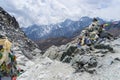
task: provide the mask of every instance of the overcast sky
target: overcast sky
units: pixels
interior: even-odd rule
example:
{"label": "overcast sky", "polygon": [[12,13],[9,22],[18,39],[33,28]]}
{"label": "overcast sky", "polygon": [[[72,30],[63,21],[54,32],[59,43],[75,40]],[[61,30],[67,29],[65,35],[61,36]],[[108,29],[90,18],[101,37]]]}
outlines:
{"label": "overcast sky", "polygon": [[83,16],[95,17],[99,17],[108,20],[120,20],[120,0],[0,0],[0,6],[1,6],[12,15],[15,16],[19,23],[21,27],[25,27],[29,26],[33,24],[48,24],[60,22],[68,18],[75,20],[76,20]]}

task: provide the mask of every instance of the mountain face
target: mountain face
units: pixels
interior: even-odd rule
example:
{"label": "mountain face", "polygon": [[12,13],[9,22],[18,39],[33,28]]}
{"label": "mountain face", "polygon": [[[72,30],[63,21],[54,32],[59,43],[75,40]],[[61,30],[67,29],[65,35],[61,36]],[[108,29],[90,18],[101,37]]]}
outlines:
{"label": "mountain face", "polygon": [[43,40],[39,40],[35,41],[36,45],[37,43],[39,47],[42,51],[44,51],[53,45],[58,46],[63,45],[64,43],[64,45],[73,40],[72,38],[60,37],[58,38],[50,38]]}
{"label": "mountain face", "polygon": [[115,37],[120,35],[120,21],[115,21],[113,22],[109,22],[110,25],[107,27],[106,26],[106,30],[107,30],[115,36]]}
{"label": "mountain face", "polygon": [[12,50],[15,51],[16,49],[17,53],[19,53],[24,55],[28,58],[31,59],[36,55],[37,55],[35,52],[33,53],[34,50],[38,48],[38,46],[32,41],[26,37],[24,33],[19,27],[19,25],[15,18],[11,16],[4,10],[0,7],[0,34],[3,34],[7,36],[8,38],[13,44],[12,47],[13,45]]}
{"label": "mountain face", "polygon": [[[77,21],[73,21],[69,19],[68,19],[63,22],[57,24],[45,25],[34,25],[30,26],[27,28],[23,28],[23,30],[28,37],[29,38],[33,40],[47,39],[50,38],[65,37],[69,38],[74,36],[78,34],[75,34],[76,31],[79,31],[83,29],[85,27],[89,25],[92,21],[92,19],[88,17],[82,17],[81,19]],[[100,23],[103,23],[104,21],[102,19],[98,18],[100,21]],[[77,33],[79,34],[81,32]]]}

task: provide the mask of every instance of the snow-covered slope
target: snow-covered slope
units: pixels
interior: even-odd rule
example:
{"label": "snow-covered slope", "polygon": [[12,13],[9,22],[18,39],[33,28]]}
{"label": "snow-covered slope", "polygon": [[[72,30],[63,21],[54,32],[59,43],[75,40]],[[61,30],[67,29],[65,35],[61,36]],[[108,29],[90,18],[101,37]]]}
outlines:
{"label": "snow-covered slope", "polygon": [[46,59],[42,59],[40,60],[38,59],[30,69],[27,69],[27,71],[19,77],[18,78],[17,80],[58,80],[62,79],[63,80],[67,78],[68,76],[69,78],[69,76],[74,69],[69,65],[68,64],[64,64],[60,62],[56,61],[53,61],[48,58],[44,58]]}
{"label": "snow-covered slope", "polygon": [[[62,63],[58,61],[54,60],[50,60],[49,58],[45,58],[39,59],[39,58],[34,61],[34,65],[29,69],[27,69],[25,73],[23,73],[20,77],[19,76],[17,80],[119,80],[120,78],[120,49],[119,51],[120,47],[120,38],[113,41],[107,42],[104,44],[110,44],[113,48],[114,46],[114,49],[115,53],[107,52],[109,53],[102,53],[98,51],[98,53],[93,53],[93,56],[97,55],[96,56],[98,60],[97,61],[97,67],[93,68],[95,69],[95,72],[94,73],[90,73],[85,71],[76,73],[73,72],[75,72],[74,68],[71,67],[70,64]],[[54,50],[59,52],[57,48],[53,47],[53,48],[56,49]],[[66,48],[62,46],[61,46],[61,48]],[[97,49],[94,51],[97,52]],[[63,51],[62,49],[61,51]],[[52,52],[54,52],[53,50]],[[54,55],[53,53],[52,55]]]}

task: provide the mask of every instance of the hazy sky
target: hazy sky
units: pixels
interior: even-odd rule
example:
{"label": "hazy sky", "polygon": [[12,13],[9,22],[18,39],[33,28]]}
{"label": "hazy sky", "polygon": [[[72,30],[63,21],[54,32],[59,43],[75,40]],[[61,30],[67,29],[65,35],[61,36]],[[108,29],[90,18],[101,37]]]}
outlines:
{"label": "hazy sky", "polygon": [[98,17],[100,17],[107,20],[112,20],[110,19],[116,20],[120,20],[120,0],[0,0],[0,6],[1,6],[12,15],[15,16],[19,23],[21,27],[25,27],[29,26],[33,24],[47,24],[56,23],[65,20],[66,18],[70,18],[71,19],[76,20],[83,16]]}

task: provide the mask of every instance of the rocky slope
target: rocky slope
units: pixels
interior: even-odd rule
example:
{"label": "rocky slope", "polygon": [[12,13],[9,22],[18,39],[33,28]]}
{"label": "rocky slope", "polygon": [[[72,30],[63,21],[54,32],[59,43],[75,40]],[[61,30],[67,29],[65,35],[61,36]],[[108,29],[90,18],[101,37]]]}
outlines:
{"label": "rocky slope", "polygon": [[21,51],[22,55],[23,54],[30,59],[31,59],[36,55],[38,55],[36,53],[32,53],[32,51],[33,51],[39,47],[32,41],[26,37],[24,33],[19,27],[19,25],[15,18],[10,15],[0,7],[0,34],[2,35],[6,35],[8,38],[13,44],[13,48],[12,49],[16,48],[17,50]]}
{"label": "rocky slope", "polygon": [[11,50],[13,51],[13,54],[15,54],[17,58],[17,64],[18,62],[17,68],[20,68],[24,70],[28,69],[30,66],[30,65],[34,64],[29,60],[31,60],[36,58],[36,56],[40,55],[41,51],[42,50],[39,50],[37,45],[32,41],[26,37],[24,33],[19,27],[19,25],[15,18],[10,15],[4,10],[2,10],[4,9],[0,7],[0,35],[6,35],[11,42],[12,42],[12,46]]}
{"label": "rocky slope", "polygon": [[64,45],[73,40],[72,38],[60,37],[58,38],[51,38],[40,40],[36,40],[35,43],[38,44],[39,48],[43,51],[44,51],[53,45],[58,46],[63,45],[64,43]]}
{"label": "rocky slope", "polygon": [[120,21],[116,21],[108,23],[111,25],[105,29],[107,29],[107,30],[115,36],[119,36],[120,32]]}
{"label": "rocky slope", "polygon": [[[97,48],[97,46],[94,50],[90,50],[85,46],[81,48],[76,48],[75,44],[68,43],[70,44],[67,45],[63,45],[59,47],[53,46],[48,49],[45,53],[41,59],[37,59],[34,63],[33,61],[33,66],[29,69],[19,77],[18,76],[18,80],[119,80],[120,78],[120,49],[120,38],[117,39],[113,41],[108,41],[104,42],[103,41],[104,45],[109,45],[109,47],[105,49],[106,48]],[[65,58],[61,60],[63,61],[62,62],[58,62],[62,59],[61,58]],[[70,57],[73,57],[73,58],[70,59]],[[53,60],[51,60],[49,59],[50,58]],[[72,56],[70,55],[71,53],[72,55]],[[48,56],[48,58],[45,56]],[[63,56],[64,53],[64,57]],[[68,55],[69,57],[67,57]],[[34,75],[33,73],[34,71]],[[67,64],[68,63],[70,64]]]}

